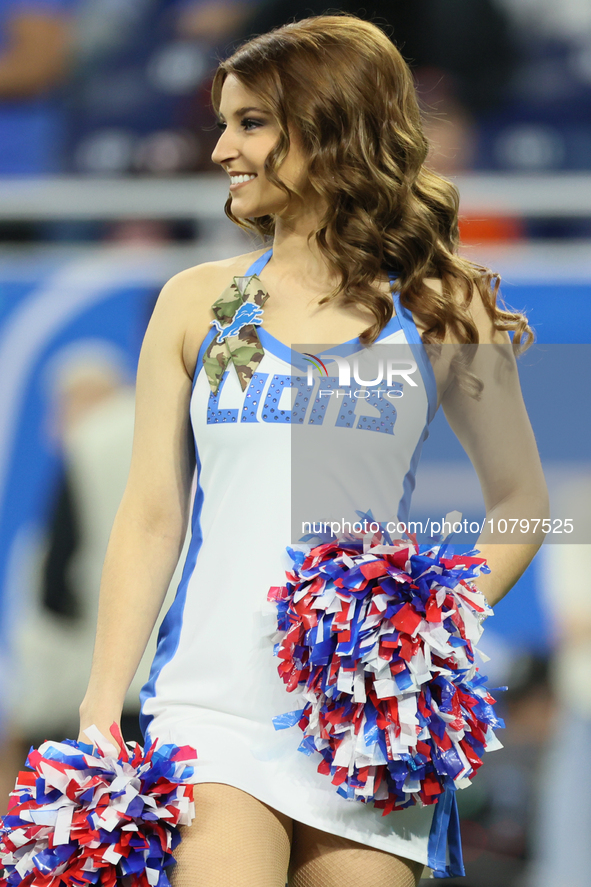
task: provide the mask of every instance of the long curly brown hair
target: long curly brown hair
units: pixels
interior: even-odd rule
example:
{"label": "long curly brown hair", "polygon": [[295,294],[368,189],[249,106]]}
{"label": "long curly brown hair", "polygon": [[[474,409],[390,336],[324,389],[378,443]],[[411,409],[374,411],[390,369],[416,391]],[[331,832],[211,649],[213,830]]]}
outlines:
{"label": "long curly brown hair", "polygon": [[[376,318],[360,337],[364,345],[374,342],[393,314],[392,300],[374,285],[387,269],[397,271],[401,303],[415,314],[425,326],[423,342],[440,343],[448,330],[463,344],[478,344],[478,332],[468,310],[475,286],[497,330],[513,331],[513,347],[528,346],[534,337],[525,316],[498,306],[498,275],[457,255],[459,194],[454,185],[425,166],[428,149],[410,69],[395,46],[378,26],[350,15],[323,15],[288,24],[248,41],[218,67],[212,86],[212,104],[218,112],[223,82],[231,73],[262,100],[277,122],[280,135],[265,164],[267,178],[295,201],[300,197],[279,179],[279,170],[290,148],[290,128],[297,133],[308,164],[309,183],[328,209],[313,235],[322,253],[340,277],[340,286],[322,301],[339,296],[345,305],[364,305]],[[264,236],[273,236],[275,222],[273,215],[244,220],[232,215],[230,197],[224,209],[231,220]],[[441,278],[442,294],[425,284],[425,277]]]}

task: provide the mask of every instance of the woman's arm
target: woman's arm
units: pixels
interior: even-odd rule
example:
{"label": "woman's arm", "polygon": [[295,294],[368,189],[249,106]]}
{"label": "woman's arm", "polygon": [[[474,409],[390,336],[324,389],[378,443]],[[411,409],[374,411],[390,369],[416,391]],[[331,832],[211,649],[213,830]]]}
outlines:
{"label": "woman's arm", "polygon": [[[195,465],[188,418],[192,380],[183,360],[183,346],[189,310],[187,271],[167,284],[160,295],[145,336],[138,365],[134,438],[129,478],[111,533],[102,574],[96,639],[90,681],[80,709],[81,730],[94,723],[107,735],[112,721],[119,721],[126,691],[136,670],[156,620],[181,551],[187,526],[191,483]],[[193,269],[191,288],[198,282]]]}
{"label": "woman's arm", "polygon": [[[486,528],[481,534],[475,546],[487,560],[492,572],[480,576],[476,583],[492,605],[496,604],[510,589],[526,569],[543,541],[542,520],[549,516],[548,493],[534,436],[522,397],[516,362],[508,334],[495,329],[476,291],[470,309],[479,332],[480,346],[469,346],[476,350],[470,370],[484,383],[480,399],[474,399],[455,382],[449,385],[442,398],[443,409],[451,427],[471,460],[480,481],[486,509]],[[498,522],[501,518],[507,520],[511,528],[515,519],[524,520],[510,537],[516,541],[507,543],[507,534],[498,533]],[[453,352],[457,345],[450,343],[443,348]],[[532,531],[535,521],[539,521],[537,533]],[[529,519],[530,532],[523,532]]]}

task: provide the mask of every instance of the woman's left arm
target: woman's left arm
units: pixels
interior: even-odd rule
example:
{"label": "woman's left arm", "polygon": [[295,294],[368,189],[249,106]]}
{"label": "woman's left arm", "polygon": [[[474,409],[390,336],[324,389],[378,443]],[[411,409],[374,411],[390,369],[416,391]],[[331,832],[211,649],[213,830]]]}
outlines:
{"label": "woman's left arm", "polygon": [[[469,457],[479,478],[486,510],[485,528],[475,546],[486,559],[491,572],[480,576],[476,583],[493,606],[507,593],[527,568],[543,541],[542,523],[549,515],[548,493],[533,432],[522,397],[516,361],[508,334],[495,329],[476,290],[469,310],[479,331],[480,345],[467,347],[475,350],[470,370],[483,384],[481,395],[477,400],[456,379],[448,386],[442,398],[442,404],[447,420]],[[499,521],[507,520],[507,532],[499,532]],[[450,341],[443,350],[462,347]]]}

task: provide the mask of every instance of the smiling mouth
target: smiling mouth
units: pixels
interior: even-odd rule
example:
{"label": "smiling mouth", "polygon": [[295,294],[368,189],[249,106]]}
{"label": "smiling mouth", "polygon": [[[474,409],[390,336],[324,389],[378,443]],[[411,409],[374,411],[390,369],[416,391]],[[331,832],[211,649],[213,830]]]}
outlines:
{"label": "smiling mouth", "polygon": [[245,173],[243,174],[230,174],[230,187],[244,184],[255,179],[257,174],[251,174]]}

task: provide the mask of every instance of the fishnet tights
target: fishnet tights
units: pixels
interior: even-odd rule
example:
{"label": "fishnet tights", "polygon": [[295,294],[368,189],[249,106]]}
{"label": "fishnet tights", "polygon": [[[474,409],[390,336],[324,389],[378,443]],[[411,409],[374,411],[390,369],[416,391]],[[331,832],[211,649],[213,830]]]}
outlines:
{"label": "fishnet tights", "polygon": [[196,816],[192,825],[184,829],[181,843],[175,852],[177,863],[171,874],[172,887],[285,887],[289,867],[289,887],[412,887],[416,887],[423,866],[395,856],[318,830],[291,820],[244,792],[233,787],[220,784],[202,784],[195,787]]}
{"label": "fishnet tights", "polygon": [[294,821],[294,829],[290,867],[289,887],[416,887],[423,870],[423,865],[402,859],[392,854],[379,850],[321,831]]}
{"label": "fishnet tights", "polygon": [[192,825],[182,829],[182,839],[174,854],[177,861],[170,878],[173,887],[285,887],[287,869],[289,862],[291,835],[291,820],[276,812],[248,794],[233,787],[220,784],[207,783],[195,786],[194,793],[196,815]]}

